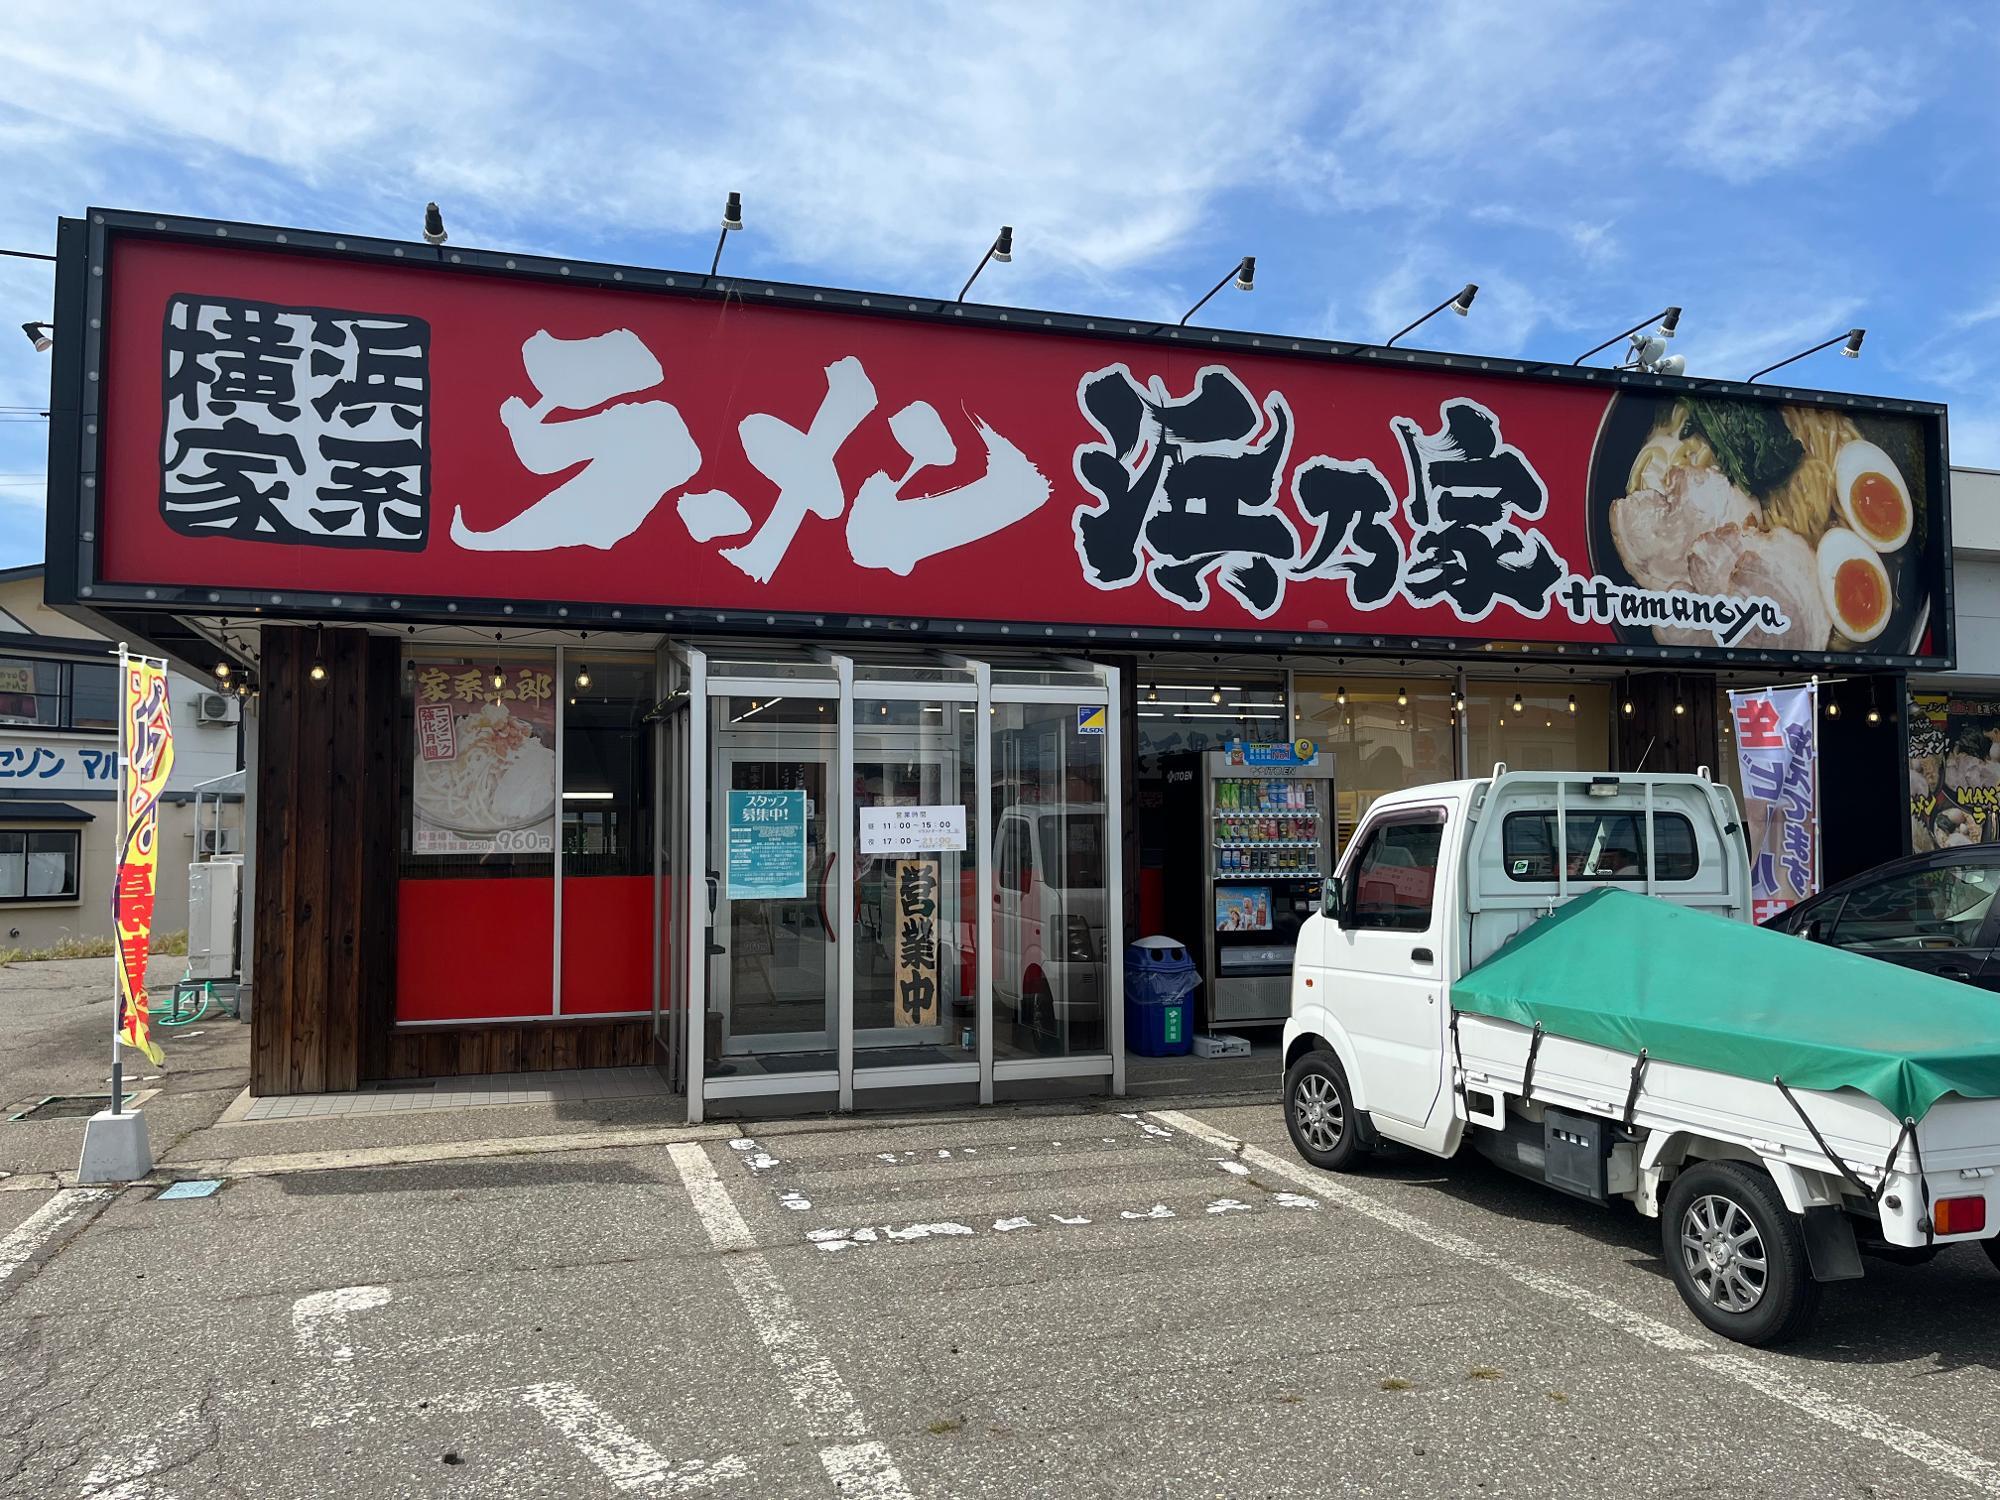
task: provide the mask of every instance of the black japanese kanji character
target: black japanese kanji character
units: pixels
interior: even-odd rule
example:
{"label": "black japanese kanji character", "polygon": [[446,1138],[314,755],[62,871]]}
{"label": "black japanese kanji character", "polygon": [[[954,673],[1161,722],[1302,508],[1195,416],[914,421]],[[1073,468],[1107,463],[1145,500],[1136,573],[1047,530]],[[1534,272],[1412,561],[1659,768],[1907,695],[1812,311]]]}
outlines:
{"label": "black japanese kanji character", "polygon": [[422,420],[427,398],[427,328],[414,320],[354,320],[344,323],[354,343],[351,361],[339,353],[316,347],[311,360],[315,376],[339,376],[311,403],[322,420],[332,420],[336,414],[350,427],[361,426],[377,407],[387,407],[397,426],[413,431]]}
{"label": "black japanese kanji character", "polygon": [[[281,462],[296,475],[307,471],[295,438],[286,433],[264,433],[242,418],[228,418],[217,428],[186,428],[175,434],[176,449],[165,466],[184,482],[175,497],[183,520],[202,529],[288,533],[295,529],[275,503],[290,495],[290,481],[274,477],[268,487],[260,487],[260,477],[277,476]],[[189,456],[199,454],[205,466],[197,471],[185,467]]]}
{"label": "black japanese kanji character", "polygon": [[1362,608],[1373,608],[1393,596],[1405,562],[1402,541],[1388,521],[1397,511],[1397,501],[1385,477],[1370,461],[1342,462],[1320,456],[1302,464],[1293,476],[1292,491],[1301,513],[1320,527],[1309,552],[1293,573],[1302,578],[1326,571],[1347,573],[1351,602]]}
{"label": "black japanese kanji character", "polygon": [[1072,523],[1087,577],[1099,587],[1122,587],[1136,580],[1143,565],[1154,590],[1191,610],[1206,607],[1211,574],[1258,618],[1272,614],[1281,599],[1284,569],[1297,560],[1298,536],[1275,505],[1291,442],[1291,414],[1282,394],[1272,393],[1261,408],[1233,373],[1219,366],[1203,369],[1190,396],[1171,400],[1157,382],[1149,395],[1122,365],[1088,375],[1079,385],[1079,406],[1106,441],[1080,447],[1073,462],[1079,479],[1100,501],[1077,512]]}
{"label": "black japanese kanji character", "polygon": [[928,862],[914,862],[905,865],[899,872],[898,906],[903,915],[929,917],[935,913],[937,878],[934,870]]}
{"label": "black japanese kanji character", "polygon": [[425,456],[421,445],[413,440],[321,437],[318,450],[331,464],[328,483],[314,490],[320,504],[309,513],[329,531],[345,529],[358,508],[363,517],[362,536],[381,537],[385,525],[400,536],[414,536],[422,530],[422,492],[411,487],[411,476],[420,472]]}
{"label": "black japanese kanji character", "polygon": [[1404,446],[1411,476],[1408,513],[1414,532],[1402,591],[1420,606],[1445,597],[1462,620],[1482,620],[1502,598],[1536,618],[1546,613],[1550,594],[1567,570],[1540,533],[1519,528],[1517,521],[1541,516],[1546,504],[1546,486],[1525,457],[1502,440],[1498,419],[1487,408],[1467,398],[1455,398],[1441,407],[1441,428],[1425,435],[1414,421],[1399,418],[1394,424]]}
{"label": "black japanese kanji character", "polygon": [[899,934],[899,960],[904,966],[929,968],[934,966],[936,961],[935,924],[926,918],[913,916],[903,919]]}
{"label": "black japanese kanji character", "polygon": [[919,973],[906,976],[899,981],[898,1005],[912,1023],[920,1023],[930,1016],[934,1009],[936,996],[936,982],[929,974]]}

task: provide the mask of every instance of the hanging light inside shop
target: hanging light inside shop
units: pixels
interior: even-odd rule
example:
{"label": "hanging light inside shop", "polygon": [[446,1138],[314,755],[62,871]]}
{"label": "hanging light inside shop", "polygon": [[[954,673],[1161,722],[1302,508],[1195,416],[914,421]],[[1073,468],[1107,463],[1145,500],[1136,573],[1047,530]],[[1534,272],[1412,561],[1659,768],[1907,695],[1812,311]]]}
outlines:
{"label": "hanging light inside shop", "polygon": [[1336,699],[1337,705],[1345,706],[1347,702],[1347,693],[1344,684],[1337,689]]}
{"label": "hanging light inside shop", "polygon": [[1405,688],[1399,687],[1397,698],[1397,703],[1400,708],[1408,705],[1408,696]]}
{"label": "hanging light inside shop", "polygon": [[491,686],[497,693],[505,688],[505,678],[503,669],[496,664],[492,672]]}
{"label": "hanging light inside shop", "polygon": [[1158,702],[1158,693],[1156,685],[1148,688],[1147,698],[1149,702]]}
{"label": "hanging light inside shop", "polygon": [[576,688],[580,690],[588,690],[591,680],[587,665],[580,665],[576,674],[575,683]]}
{"label": "hanging light inside shop", "polygon": [[1212,705],[1219,705],[1222,701],[1222,694],[1219,688],[1212,689],[1210,696],[1210,701]]}
{"label": "hanging light inside shop", "polygon": [[1567,700],[1567,710],[1572,716],[1578,712],[1578,707],[1575,695],[1571,693]]}
{"label": "hanging light inside shop", "polygon": [[1871,679],[1869,687],[1869,706],[1866,718],[1867,722],[1872,725],[1880,722],[1881,716],[1876,700],[1875,685]]}
{"label": "hanging light inside shop", "polygon": [[1839,703],[1829,695],[1827,699],[1825,715],[1830,718],[1837,718],[1839,714]]}
{"label": "hanging light inside shop", "polygon": [[313,657],[309,670],[310,679],[315,682],[323,682],[326,676],[322,650],[323,632],[321,627],[315,625]]}
{"label": "hanging light inside shop", "polygon": [[226,682],[231,672],[231,666],[227,659],[218,660],[214,673],[218,681]]}
{"label": "hanging light inside shop", "polygon": [[1520,714],[1524,712],[1524,702],[1521,693],[1517,690],[1512,699],[1511,707],[1511,711],[1516,714]]}

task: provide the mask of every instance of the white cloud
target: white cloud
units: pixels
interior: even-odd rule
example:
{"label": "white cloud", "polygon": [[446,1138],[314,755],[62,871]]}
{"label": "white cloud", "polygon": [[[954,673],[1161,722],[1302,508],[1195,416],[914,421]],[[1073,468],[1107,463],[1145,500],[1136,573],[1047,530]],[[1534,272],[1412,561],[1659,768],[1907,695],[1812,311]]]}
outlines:
{"label": "white cloud", "polygon": [[1914,112],[1925,101],[1926,78],[1904,41],[1877,33],[1864,45],[1844,45],[1807,11],[1787,12],[1775,26],[1766,26],[1751,47],[1721,61],[1713,84],[1690,118],[1685,145],[1708,167],[1729,182],[1743,183],[1828,157],[1875,136]]}

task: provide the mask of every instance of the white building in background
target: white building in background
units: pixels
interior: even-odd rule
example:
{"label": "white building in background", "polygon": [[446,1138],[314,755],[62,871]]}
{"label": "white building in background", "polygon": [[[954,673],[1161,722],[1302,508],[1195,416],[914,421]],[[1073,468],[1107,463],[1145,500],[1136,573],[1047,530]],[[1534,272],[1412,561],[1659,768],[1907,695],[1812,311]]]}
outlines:
{"label": "white building in background", "polygon": [[[45,948],[67,937],[111,937],[110,899],[117,856],[117,645],[44,605],[41,565],[0,570],[0,948]],[[241,846],[241,805],[227,807],[221,839],[205,828],[199,849],[193,817],[193,788],[240,768],[242,703],[212,682],[171,674],[171,709],[177,756],[163,804],[154,931],[162,934],[187,928],[188,865],[197,858]]]}
{"label": "white building in background", "polygon": [[2000,470],[1954,467],[1950,473],[1954,605],[1958,670],[1947,674],[1912,674],[1912,691],[2000,696]]}

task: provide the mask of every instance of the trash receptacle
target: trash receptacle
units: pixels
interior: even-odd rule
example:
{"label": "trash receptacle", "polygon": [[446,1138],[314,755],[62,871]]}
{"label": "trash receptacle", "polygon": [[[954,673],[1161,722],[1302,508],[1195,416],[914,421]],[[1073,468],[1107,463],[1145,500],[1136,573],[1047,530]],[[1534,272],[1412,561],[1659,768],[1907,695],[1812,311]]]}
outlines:
{"label": "trash receptacle", "polygon": [[1149,937],[1128,945],[1125,967],[1126,1044],[1129,1051],[1146,1056],[1172,1056],[1187,1054],[1192,1048],[1192,994],[1200,982],[1193,958],[1185,945],[1167,937]]}

